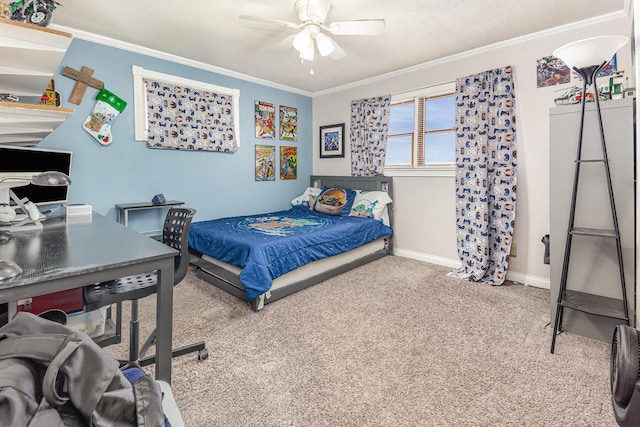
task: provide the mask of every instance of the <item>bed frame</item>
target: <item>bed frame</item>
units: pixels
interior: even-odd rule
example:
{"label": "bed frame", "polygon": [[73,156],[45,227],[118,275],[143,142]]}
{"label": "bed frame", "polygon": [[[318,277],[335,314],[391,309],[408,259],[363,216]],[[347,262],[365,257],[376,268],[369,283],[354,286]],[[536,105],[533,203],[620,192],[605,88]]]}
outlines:
{"label": "bed frame", "polygon": [[[388,238],[385,248],[358,259],[303,279],[280,288],[272,290],[270,298],[258,302],[259,298],[249,301],[240,280],[238,275],[206,260],[197,252],[190,249],[190,262],[196,266],[196,276],[241,299],[250,303],[253,310],[257,311],[262,308],[262,303],[267,304],[357,267],[378,259],[392,253],[392,239]],[[310,180],[310,186],[321,188],[325,186],[347,188],[371,191],[386,191],[393,200],[393,182],[391,177],[364,177],[342,176],[327,176],[311,175]],[[393,228],[393,204],[388,204],[388,211],[390,223]]]}

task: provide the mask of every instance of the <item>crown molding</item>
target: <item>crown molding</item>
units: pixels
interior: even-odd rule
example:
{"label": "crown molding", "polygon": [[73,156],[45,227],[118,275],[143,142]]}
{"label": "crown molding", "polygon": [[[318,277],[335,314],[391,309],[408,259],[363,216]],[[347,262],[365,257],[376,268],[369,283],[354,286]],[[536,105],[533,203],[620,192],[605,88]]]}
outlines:
{"label": "crown molding", "polygon": [[472,57],[476,55],[483,54],[496,50],[514,46],[550,37],[584,28],[622,19],[628,19],[631,15],[631,2],[634,0],[625,0],[623,8],[619,11],[564,25],[499,42],[437,59],[394,71],[329,89],[313,92],[313,96],[321,96],[378,82],[403,75],[409,73],[426,69],[451,62]]}
{"label": "crown molding", "polygon": [[52,24],[48,27],[58,30],[70,33],[76,38],[140,54],[181,64],[227,76],[239,79],[253,83],[305,96],[312,97],[313,93],[273,82],[201,62],[134,44],[80,30],[59,25]]}
{"label": "crown molding", "polygon": [[619,11],[549,29],[485,46],[412,66],[358,81],[324,90],[313,92],[306,91],[269,81],[190,59],[126,42],[84,31],[54,24],[48,27],[71,33],[75,37],[100,44],[182,64],[261,85],[309,97],[321,96],[381,81],[413,72],[430,68],[439,65],[471,57],[488,52],[513,46],[604,23],[624,19],[628,19],[631,15],[631,0],[625,0],[623,8]]}

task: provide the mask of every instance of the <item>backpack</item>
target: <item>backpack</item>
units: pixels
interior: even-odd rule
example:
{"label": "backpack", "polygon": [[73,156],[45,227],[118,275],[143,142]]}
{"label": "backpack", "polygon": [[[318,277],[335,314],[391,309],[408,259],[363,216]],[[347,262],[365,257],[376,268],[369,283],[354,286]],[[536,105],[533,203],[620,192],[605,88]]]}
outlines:
{"label": "backpack", "polygon": [[130,426],[161,427],[165,425],[162,407],[162,397],[158,384],[146,374],[132,384],[120,370],[118,362],[84,334],[57,323],[47,320],[26,312],[18,312],[12,321],[0,328],[0,426],[58,427],[95,426],[123,427]]}

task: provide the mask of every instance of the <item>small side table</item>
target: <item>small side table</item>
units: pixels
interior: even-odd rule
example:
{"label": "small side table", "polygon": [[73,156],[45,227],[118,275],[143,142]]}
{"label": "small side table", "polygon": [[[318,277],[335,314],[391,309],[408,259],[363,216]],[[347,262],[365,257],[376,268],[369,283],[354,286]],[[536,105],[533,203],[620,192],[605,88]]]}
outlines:
{"label": "small side table", "polygon": [[[115,206],[117,214],[117,222],[122,224],[126,227],[128,227],[129,217],[129,211],[136,211],[153,209],[168,208],[184,205],[183,201],[169,200],[165,202],[156,204],[149,202],[130,203],[122,204],[116,204]],[[149,230],[151,231],[141,232],[144,234],[152,233],[158,230]]]}

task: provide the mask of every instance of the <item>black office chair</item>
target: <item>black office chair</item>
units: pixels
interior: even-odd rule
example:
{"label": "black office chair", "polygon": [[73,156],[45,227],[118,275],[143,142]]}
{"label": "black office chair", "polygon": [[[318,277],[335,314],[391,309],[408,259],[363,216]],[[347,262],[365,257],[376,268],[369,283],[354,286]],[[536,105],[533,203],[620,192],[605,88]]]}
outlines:
{"label": "black office chair", "polygon": [[[138,300],[157,292],[157,271],[142,275],[130,276],[107,282],[100,283],[83,287],[85,310],[89,311],[127,300],[131,301],[129,361],[122,363],[143,366],[155,364],[155,355],[144,357],[151,345],[155,344],[157,332],[155,329],[143,345],[139,348],[139,333]],[[189,229],[195,210],[188,208],[171,208],[167,213],[164,224],[162,238],[163,243],[179,251],[179,254],[175,257],[174,286],[183,280],[187,273],[189,261],[188,246],[187,242]],[[176,357],[197,351],[199,360],[205,360],[208,356],[204,341],[194,344],[181,347],[172,351],[172,357]]]}

